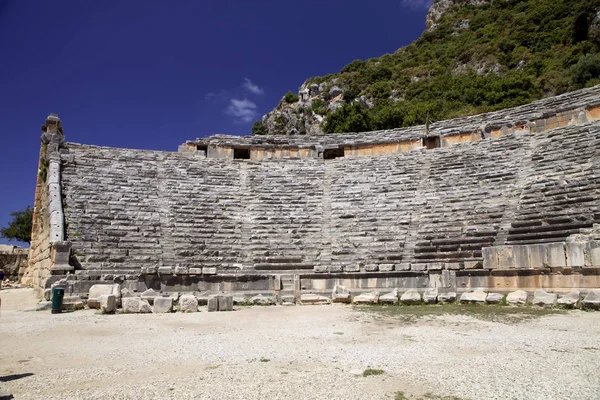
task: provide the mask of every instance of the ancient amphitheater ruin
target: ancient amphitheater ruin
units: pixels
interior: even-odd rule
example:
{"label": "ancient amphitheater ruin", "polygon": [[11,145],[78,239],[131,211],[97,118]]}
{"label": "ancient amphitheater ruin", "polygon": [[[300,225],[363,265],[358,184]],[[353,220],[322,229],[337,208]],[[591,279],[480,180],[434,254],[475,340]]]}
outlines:
{"label": "ancient amphitheater ruin", "polygon": [[86,297],[92,285],[117,283],[133,292],[193,292],[199,295],[227,293],[240,297],[262,295],[283,302],[331,297],[335,285],[343,285],[352,296],[367,292],[435,288],[441,293],[463,293],[478,289],[503,293],[519,289],[531,292],[539,288],[563,294],[575,288],[585,293],[600,286],[600,233],[593,225],[600,222],[600,85],[512,109],[410,128],[366,133],[313,136],[262,136],[244,137],[220,135],[189,141],[180,146],[178,153],[103,147],[66,142],[59,117],[50,114],[42,128],[42,144],[35,202],[34,229],[28,266],[21,281],[47,294],[53,285],[67,285],[71,293]]}

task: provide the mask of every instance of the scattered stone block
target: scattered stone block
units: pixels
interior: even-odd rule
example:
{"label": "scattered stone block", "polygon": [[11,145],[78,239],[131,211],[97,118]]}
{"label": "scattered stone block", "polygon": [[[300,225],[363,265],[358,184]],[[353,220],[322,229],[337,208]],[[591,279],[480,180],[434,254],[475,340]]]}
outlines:
{"label": "scattered stone block", "polygon": [[377,304],[379,300],[379,292],[370,292],[368,293],[364,293],[356,296],[351,300],[355,304]]}
{"label": "scattered stone block", "polygon": [[518,290],[508,294],[506,298],[507,303],[511,305],[524,305],[527,303],[528,295],[526,291],[522,290]]}
{"label": "scattered stone block", "polygon": [[162,295],[159,293],[152,289],[149,289],[143,292],[142,292],[140,297],[145,300],[146,300],[152,305],[156,297],[160,297]]}
{"label": "scattered stone block", "polygon": [[502,294],[498,293],[488,293],[485,300],[487,304],[498,304],[502,303],[504,297]]}
{"label": "scattered stone block", "polygon": [[80,310],[84,309],[84,304],[82,299],[78,296],[64,296],[63,301],[63,310],[74,310],[72,311]]}
{"label": "scattered stone block", "polygon": [[128,297],[122,299],[122,307],[124,313],[150,313],[151,309],[150,304],[145,300],[143,300],[137,297]]}
{"label": "scattered stone block", "polygon": [[532,303],[533,305],[537,306],[548,307],[552,307],[556,305],[557,301],[557,295],[549,293],[541,289],[536,289],[534,293],[534,297]]}
{"label": "scattered stone block", "polygon": [[182,312],[197,312],[198,310],[198,301],[194,295],[187,294],[185,295],[181,295],[179,299],[179,311]]}
{"label": "scattered stone block", "polygon": [[474,291],[470,292],[467,292],[463,293],[460,297],[460,301],[461,303],[472,304],[485,304],[486,299],[487,295],[485,292],[481,291]]}
{"label": "scattered stone block", "polygon": [[310,304],[314,305],[317,304],[328,304],[332,301],[327,297],[314,294],[302,294],[300,300],[301,304],[305,305]]}
{"label": "scattered stone block", "polygon": [[573,290],[567,294],[562,296],[557,300],[557,304],[562,307],[565,308],[576,308],[579,306],[580,298],[580,292],[577,290]]}
{"label": "scattered stone block", "polygon": [[336,285],[333,290],[332,293],[332,301],[335,303],[350,303],[351,301],[351,295],[348,289],[344,286],[340,285]]}
{"label": "scattered stone block", "polygon": [[437,297],[438,302],[441,303],[451,303],[455,302],[457,298],[457,294],[454,292],[447,292],[443,293],[439,293]]}
{"label": "scattered stone block", "polygon": [[423,295],[423,303],[428,304],[434,304],[437,302],[438,294],[438,289],[436,288],[430,288],[425,291]]}
{"label": "scattered stone block", "polygon": [[115,312],[117,307],[117,303],[115,294],[111,294],[109,295],[101,295],[99,299],[100,301],[100,309],[103,314],[111,314]]}
{"label": "scattered stone block", "polygon": [[121,297],[122,298],[131,297],[135,297],[135,293],[129,289],[128,288],[124,288],[120,291]]}
{"label": "scattered stone block", "polygon": [[93,308],[100,309],[100,296],[112,294],[117,298],[117,302],[120,299],[121,295],[120,285],[116,284],[97,284],[92,286],[91,286],[88,294],[88,298],[87,303],[88,307]]}
{"label": "scattered stone block", "polygon": [[383,295],[379,297],[379,302],[382,304],[389,304],[394,305],[398,304],[399,300],[399,293],[398,289],[395,289],[391,292]]}
{"label": "scattered stone block", "polygon": [[157,297],[154,299],[153,308],[153,313],[171,313],[173,310],[173,303],[174,299],[171,297]]}
{"label": "scattered stone block", "polygon": [[586,296],[582,302],[582,308],[588,310],[600,310],[600,289],[593,289],[595,290],[590,290],[590,291]]}
{"label": "scattered stone block", "polygon": [[251,298],[251,300],[252,304],[259,305],[272,305],[276,304],[276,300],[274,297],[270,296],[264,296],[261,294],[258,295]]}
{"label": "scattered stone block", "polygon": [[222,294],[217,296],[218,304],[218,311],[232,311],[233,309],[233,296],[231,295],[226,295]]}
{"label": "scattered stone block", "polygon": [[401,303],[407,305],[416,305],[421,304],[421,296],[419,292],[415,289],[411,289],[401,295],[400,300]]}
{"label": "scattered stone block", "polygon": [[207,303],[208,312],[217,312],[218,310],[218,300],[217,295],[213,295],[209,296]]}

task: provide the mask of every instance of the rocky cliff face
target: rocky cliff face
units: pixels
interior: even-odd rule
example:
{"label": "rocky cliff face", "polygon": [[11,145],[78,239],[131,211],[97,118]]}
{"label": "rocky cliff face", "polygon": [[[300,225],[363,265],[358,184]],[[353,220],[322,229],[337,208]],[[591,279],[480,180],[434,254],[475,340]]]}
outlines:
{"label": "rocky cliff face", "polygon": [[[307,79],[299,89],[297,96],[290,93],[282,98],[276,108],[254,124],[253,134],[317,135],[326,132],[352,132],[388,129],[427,123],[430,117],[432,121],[469,115],[521,105],[531,101],[600,83],[596,70],[582,71],[586,79],[574,79],[572,71],[583,56],[592,54],[600,63],[600,0],[524,0],[520,2],[508,2],[504,0],[436,0],[426,15],[426,30],[416,42],[377,59],[356,60],[344,67],[340,73]],[[586,62],[591,66],[596,60],[589,58]],[[588,32],[585,38],[580,32]]]}

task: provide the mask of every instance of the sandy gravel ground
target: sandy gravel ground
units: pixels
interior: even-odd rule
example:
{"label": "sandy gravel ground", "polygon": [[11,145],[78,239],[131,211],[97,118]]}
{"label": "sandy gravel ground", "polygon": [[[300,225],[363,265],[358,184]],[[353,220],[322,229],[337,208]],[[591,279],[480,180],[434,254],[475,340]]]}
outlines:
{"label": "sandy gravel ground", "polygon": [[[36,303],[34,293],[25,289],[0,291],[3,303],[0,325],[0,399],[391,399],[401,390],[409,399],[431,393],[437,398],[452,396],[462,399],[600,399],[600,312],[571,312],[524,320],[517,323],[493,322],[463,315],[436,315],[408,320],[341,305],[243,308],[234,312],[157,315],[99,315],[91,310],[54,315],[49,312],[22,312]],[[365,377],[357,374],[368,368],[384,370],[382,375]]]}

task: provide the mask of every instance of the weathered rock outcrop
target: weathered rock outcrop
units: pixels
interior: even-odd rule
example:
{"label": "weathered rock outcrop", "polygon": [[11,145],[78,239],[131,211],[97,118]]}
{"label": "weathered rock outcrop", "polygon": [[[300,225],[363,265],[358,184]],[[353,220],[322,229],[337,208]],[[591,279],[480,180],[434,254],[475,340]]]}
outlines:
{"label": "weathered rock outcrop", "polygon": [[28,249],[22,248],[17,246],[0,244],[0,268],[5,274],[5,279],[13,281],[19,281],[19,272],[21,269],[21,275],[27,266],[28,256]]}

